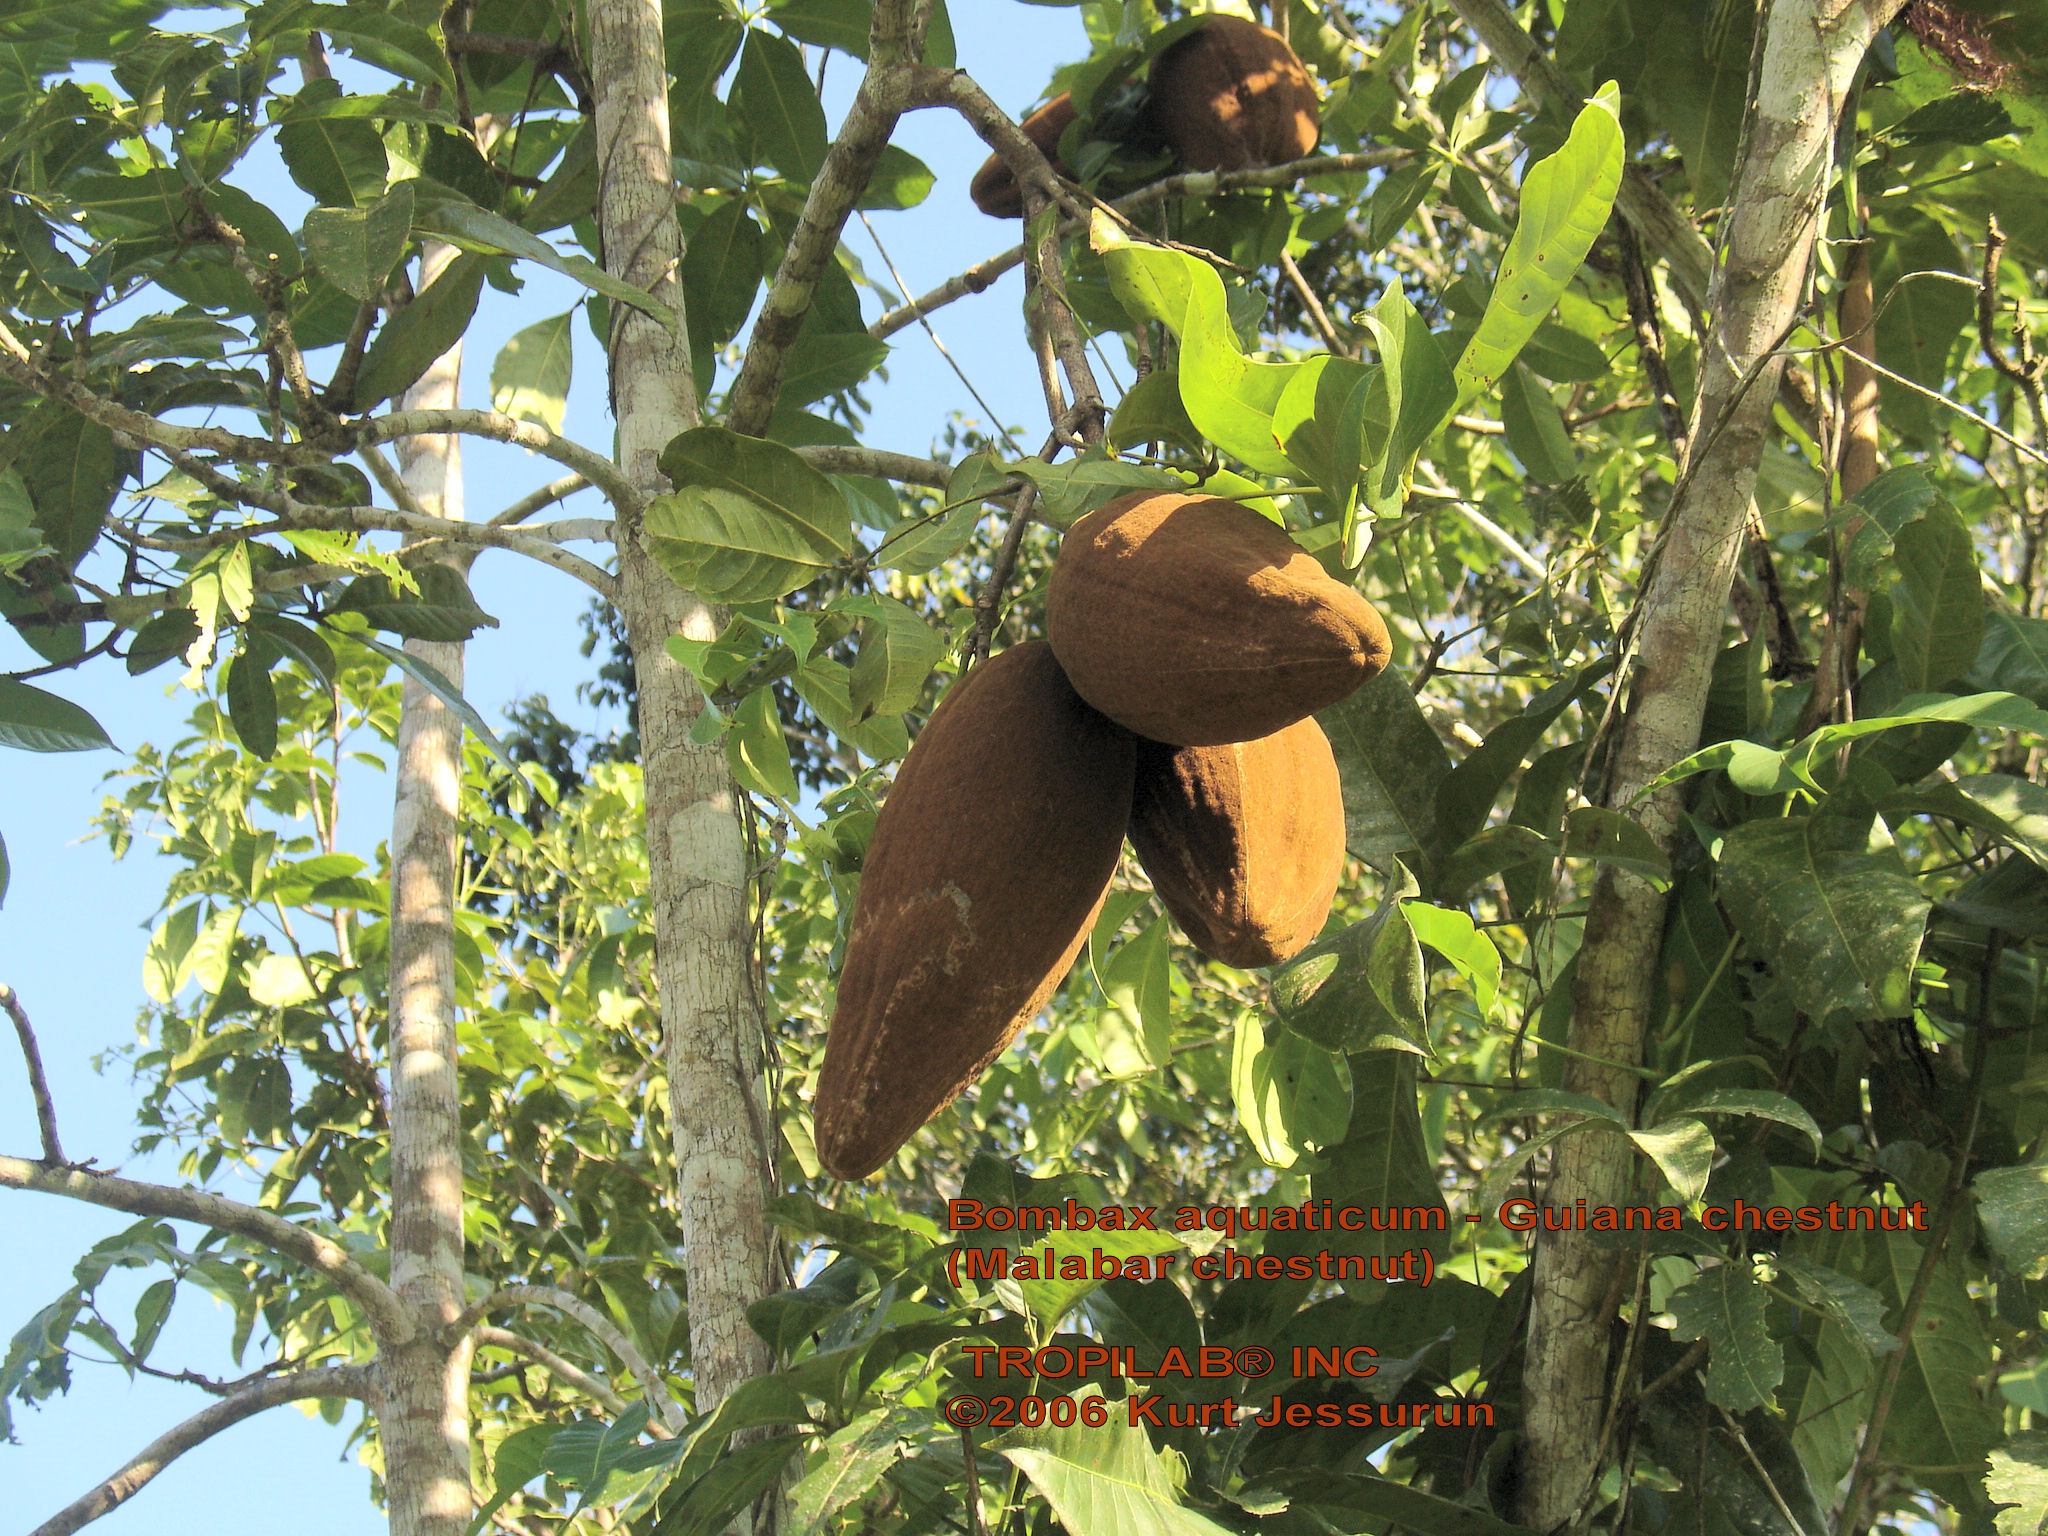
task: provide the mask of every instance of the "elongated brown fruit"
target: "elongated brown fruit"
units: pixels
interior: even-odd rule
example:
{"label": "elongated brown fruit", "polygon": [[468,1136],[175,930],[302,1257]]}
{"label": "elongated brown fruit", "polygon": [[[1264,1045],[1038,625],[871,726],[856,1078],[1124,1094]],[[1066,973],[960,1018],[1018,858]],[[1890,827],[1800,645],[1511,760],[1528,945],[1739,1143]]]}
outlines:
{"label": "elongated brown fruit", "polygon": [[1319,109],[1314,83],[1285,40],[1269,29],[1242,18],[1217,14],[1164,49],[1151,67],[1148,115],[1150,130],[1176,151],[1185,169],[1230,171],[1275,165],[1309,155],[1319,138]]}
{"label": "elongated brown fruit", "polygon": [[[999,218],[1020,218],[1024,210],[1021,189],[1010,169],[999,157],[991,155],[977,172],[970,185],[970,198],[981,212]],[[1058,153],[1060,138],[1078,115],[1069,94],[1063,91],[1025,118],[1019,127],[1052,164],[1054,170],[1064,175],[1067,170]]]}
{"label": "elongated brown fruit", "polygon": [[1130,811],[1135,741],[1076,696],[1044,641],[1007,649],[974,669],[943,700],[904,761],[872,834],[854,910],[815,1105],[815,1143],[824,1168],[849,1180],[872,1173],[937,1112],[974,1081],[1058,986],[1083,942],[1116,866]]}
{"label": "elongated brown fruit", "polygon": [[1339,774],[1327,738],[1313,719],[1305,719],[1270,736],[1242,743],[1178,748],[1140,740],[1129,837],[1158,895],[1195,948],[1215,959],[1247,969],[1273,965],[1299,952],[1320,933],[1340,879],[1345,855],[1343,807]]}
{"label": "elongated brown fruit", "polygon": [[1238,503],[1212,498],[1139,491],[1118,499],[1075,523],[1064,538],[1047,590],[1049,641],[1077,692],[1093,706],[1140,736],[1174,745],[1199,746],[1248,741],[1270,735],[1341,699],[1383,669],[1390,655],[1389,636],[1376,610],[1353,588],[1336,581],[1278,526]]}

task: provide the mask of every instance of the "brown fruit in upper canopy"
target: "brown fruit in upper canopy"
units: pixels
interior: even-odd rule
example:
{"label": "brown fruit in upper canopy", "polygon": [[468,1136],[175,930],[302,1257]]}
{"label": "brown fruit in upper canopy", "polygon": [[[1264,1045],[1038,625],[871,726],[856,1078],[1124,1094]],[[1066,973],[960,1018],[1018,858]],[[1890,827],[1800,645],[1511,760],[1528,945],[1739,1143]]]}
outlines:
{"label": "brown fruit in upper canopy", "polygon": [[947,694],[905,758],[873,830],[855,903],[815,1103],[815,1139],[820,1162],[835,1177],[853,1180],[874,1171],[985,1069],[1056,989],[1085,939],[1117,864],[1130,812],[1135,742],[1076,696],[1044,641],[1014,646],[976,667]]}
{"label": "brown fruit in upper canopy", "polygon": [[1124,495],[1076,522],[1063,540],[1047,589],[1048,638],[1076,691],[1094,707],[1142,737],[1181,746],[1217,745],[1266,737],[1341,699],[1382,670],[1390,656],[1389,634],[1376,610],[1356,590],[1334,579],[1279,526],[1240,504],[1215,498],[1143,491]]}
{"label": "brown fruit in upper canopy", "polygon": [[1190,942],[1205,955],[1240,968],[1259,968],[1284,961],[1311,943],[1324,926],[1346,859],[1340,776],[1326,736],[1313,719],[1304,719],[1265,738],[1219,746],[1177,747],[1140,740],[1129,836],[1155,890]]}
{"label": "brown fruit in upper canopy", "polygon": [[[981,212],[997,218],[1021,218],[1024,209],[1021,189],[1010,169],[999,156],[991,155],[978,170],[970,185],[970,198]],[[1065,130],[1079,115],[1068,93],[1062,92],[1025,118],[1019,127],[1062,176],[1068,172],[1057,151]]]}
{"label": "brown fruit in upper canopy", "polygon": [[1166,47],[1151,65],[1148,119],[1152,131],[1175,151],[1185,169],[1229,171],[1276,165],[1309,155],[1319,139],[1319,106],[1313,81],[1286,41],[1273,31],[1247,19],[1217,14]]}

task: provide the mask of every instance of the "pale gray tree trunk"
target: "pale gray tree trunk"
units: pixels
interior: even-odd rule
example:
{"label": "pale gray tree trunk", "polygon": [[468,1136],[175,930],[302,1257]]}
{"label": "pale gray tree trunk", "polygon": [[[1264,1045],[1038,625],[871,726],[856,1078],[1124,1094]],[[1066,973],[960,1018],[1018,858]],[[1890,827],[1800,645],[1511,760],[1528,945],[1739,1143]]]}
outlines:
{"label": "pale gray tree trunk", "polygon": [[[1760,22],[1767,30],[1731,192],[1724,247],[1708,288],[1706,364],[1688,435],[1689,458],[1643,579],[1630,703],[1609,769],[1606,801],[1637,818],[1668,851],[1680,833],[1682,798],[1668,790],[1631,805],[1640,788],[1696,746],[1748,510],[1784,363],[1780,349],[1804,298],[1838,116],[1868,45],[1900,0],[1773,0]],[[1526,1412],[1521,1515],[1538,1532],[1572,1521],[1592,1491],[1616,1386],[1609,1381],[1610,1332],[1632,1271],[1624,1255],[1571,1232],[1546,1235],[1536,1257],[1525,1383]],[[1580,952],[1564,1087],[1633,1111],[1639,1082],[1626,1068],[1642,1060],[1667,904],[1646,882],[1609,868],[1599,876]],[[1550,1204],[1627,1204],[1634,1182],[1633,1148],[1620,1137],[1588,1132],[1560,1140],[1547,1196]]]}
{"label": "pale gray tree trunk", "polygon": [[[471,1343],[446,1348],[433,1330],[456,1319],[463,1309],[463,1185],[453,948],[463,728],[457,715],[409,674],[404,683],[398,732],[391,856],[389,982],[391,1186],[391,1284],[426,1324],[416,1339],[381,1355],[379,1416],[392,1536],[460,1536],[472,1518],[468,1393]],[[422,510],[437,517],[463,518],[460,438],[437,435],[405,437],[396,443],[403,485]],[[403,398],[404,409],[456,408],[463,351],[459,343],[436,361]],[[405,648],[460,687],[463,678],[464,644],[410,639]],[[423,252],[418,287],[422,292],[457,253],[437,241]]]}
{"label": "pale gray tree trunk", "polygon": [[[677,588],[642,547],[635,519],[618,521],[619,597],[636,669],[652,910],[688,1295],[692,1373],[698,1410],[710,1409],[738,1383],[771,1367],[769,1349],[746,1323],[745,1309],[780,1283],[765,1203],[773,1187],[775,1128],[764,1090],[763,1028],[755,990],[746,891],[749,857],[740,801],[720,749],[692,744],[688,732],[703,702],[692,677],[666,653],[668,637],[713,638],[724,624],[724,610]],[[656,460],[671,437],[699,423],[699,410],[677,270],[681,249],[672,178],[660,0],[594,0],[590,10],[600,185],[598,220],[608,271],[653,293],[678,313],[674,329],[621,304],[611,310],[610,371],[620,465],[642,500],[669,489]]]}

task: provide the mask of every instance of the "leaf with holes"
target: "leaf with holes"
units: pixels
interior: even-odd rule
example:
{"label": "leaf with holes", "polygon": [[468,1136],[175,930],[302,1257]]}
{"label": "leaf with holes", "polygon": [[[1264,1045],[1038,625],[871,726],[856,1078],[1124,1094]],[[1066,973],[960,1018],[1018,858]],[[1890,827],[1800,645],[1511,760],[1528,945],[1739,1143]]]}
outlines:
{"label": "leaf with holes", "polygon": [[1735,1414],[1765,1405],[1785,1375],[1783,1349],[1768,1331],[1768,1297],[1747,1261],[1737,1260],[1706,1270],[1671,1296],[1669,1306],[1676,1320],[1672,1336],[1681,1341],[1707,1339],[1709,1348],[1706,1389],[1708,1400]]}

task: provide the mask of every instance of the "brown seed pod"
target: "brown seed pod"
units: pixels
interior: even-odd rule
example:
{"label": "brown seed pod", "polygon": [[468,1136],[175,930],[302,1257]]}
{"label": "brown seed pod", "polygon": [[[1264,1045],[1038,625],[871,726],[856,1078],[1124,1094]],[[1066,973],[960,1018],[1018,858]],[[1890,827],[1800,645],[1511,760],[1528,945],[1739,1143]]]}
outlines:
{"label": "brown seed pod", "polygon": [[[1023,211],[1022,191],[1009,167],[997,156],[991,155],[978,170],[970,185],[970,198],[981,212],[999,218],[1021,218]],[[1062,92],[1025,118],[1019,128],[1046,157],[1055,171],[1063,175],[1068,172],[1058,153],[1061,136],[1078,115],[1068,93]]]}
{"label": "brown seed pod", "polygon": [[974,1081],[1059,985],[1084,940],[1117,863],[1129,815],[1135,742],[1076,696],[1044,641],[1014,646],[973,669],[943,700],[904,761],[876,823],[856,900],[815,1105],[815,1138],[821,1164],[834,1176],[851,1180],[872,1173],[937,1112]]}
{"label": "brown seed pod", "polygon": [[1346,851],[1340,777],[1328,740],[1314,720],[1306,718],[1272,735],[1243,743],[1177,748],[1140,740],[1129,837],[1160,898],[1195,948],[1215,959],[1243,968],[1271,966],[1296,954],[1320,933],[1341,876]]}
{"label": "brown seed pod", "polygon": [[1319,138],[1319,109],[1314,83],[1296,55],[1278,34],[1249,20],[1218,14],[1166,47],[1151,66],[1149,119],[1152,130],[1177,153],[1185,169],[1230,171],[1275,165],[1309,155]]}
{"label": "brown seed pod", "polygon": [[1343,698],[1383,669],[1391,653],[1387,630],[1374,608],[1354,589],[1328,577],[1321,565],[1275,524],[1234,501],[1136,491],[1075,522],[1063,540],[1047,592],[1047,635],[1075,690],[1098,710],[1141,736],[1174,745],[1207,746],[1266,737]]}

